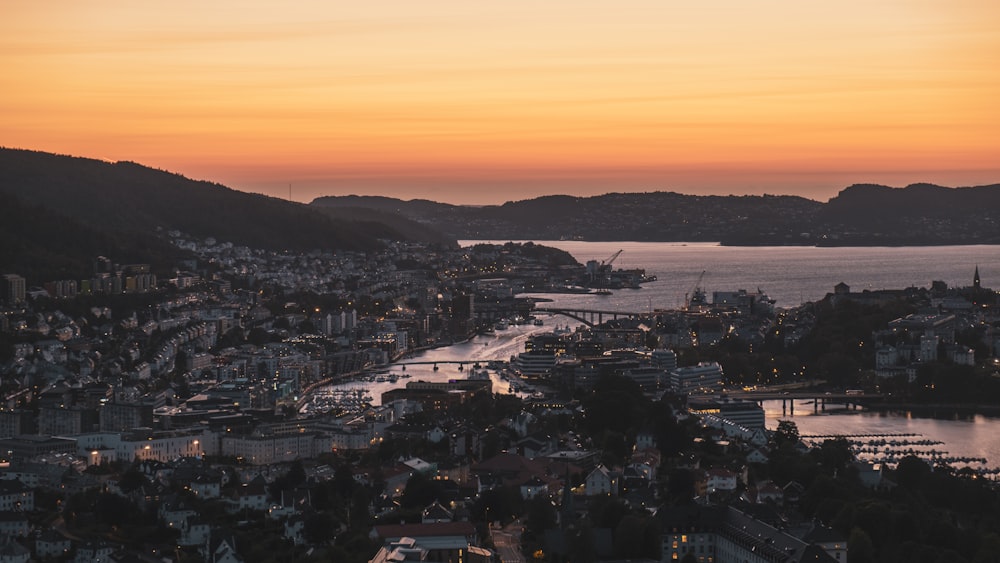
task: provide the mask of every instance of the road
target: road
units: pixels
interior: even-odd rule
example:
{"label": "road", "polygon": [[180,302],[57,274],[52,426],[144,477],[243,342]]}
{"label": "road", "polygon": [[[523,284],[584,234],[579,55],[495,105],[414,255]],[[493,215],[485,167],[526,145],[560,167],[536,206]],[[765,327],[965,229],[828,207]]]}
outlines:
{"label": "road", "polygon": [[522,530],[522,523],[518,520],[515,521],[502,528],[490,528],[490,533],[495,547],[502,563],[525,563],[525,559],[521,553],[520,546],[520,538]]}

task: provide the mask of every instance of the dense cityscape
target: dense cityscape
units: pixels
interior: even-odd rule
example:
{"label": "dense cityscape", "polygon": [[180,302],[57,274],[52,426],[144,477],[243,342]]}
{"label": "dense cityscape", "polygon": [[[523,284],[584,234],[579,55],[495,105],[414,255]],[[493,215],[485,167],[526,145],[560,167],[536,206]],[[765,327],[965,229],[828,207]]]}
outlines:
{"label": "dense cityscape", "polygon": [[[841,282],[820,302],[780,308],[761,291],[693,289],[683,307],[631,312],[560,310],[524,293],[609,292],[649,282],[645,271],[613,269],[614,257],[581,265],[561,251],[529,243],[465,247],[388,241],[382,251],[289,253],[260,250],[171,231],[162,236],[194,257],[172,265],[119,264],[111,257],[93,257],[93,272],[84,279],[30,280],[11,272],[2,277],[2,374],[0,527],[5,538],[2,561],[438,561],[615,560],[698,561],[877,561],[924,552],[927,561],[992,561],[999,541],[989,526],[1000,517],[994,460],[944,457],[934,443],[909,437],[801,436],[791,419],[768,431],[761,400],[823,408],[939,408],[993,413],[1000,398],[997,357],[997,293],[984,286],[976,267],[966,288],[937,282],[926,288],[855,292]],[[446,366],[456,377],[431,383],[398,371],[423,352],[522,326],[533,327],[523,349],[504,360]],[[918,534],[927,522],[946,517],[950,535]],[[400,380],[375,401],[365,384]]]}
{"label": "dense cityscape", "polygon": [[0,10],[0,504],[0,563],[1000,563],[1000,79],[1000,1],[708,2],[456,2],[286,2],[215,0],[208,2],[5,2]]}

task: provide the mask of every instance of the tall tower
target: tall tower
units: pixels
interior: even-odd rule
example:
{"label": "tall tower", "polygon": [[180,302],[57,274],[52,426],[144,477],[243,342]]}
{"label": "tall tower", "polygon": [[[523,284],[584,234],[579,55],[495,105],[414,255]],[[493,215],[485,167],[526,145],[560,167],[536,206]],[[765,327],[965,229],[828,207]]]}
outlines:
{"label": "tall tower", "polygon": [[975,270],[973,284],[973,289],[977,290],[981,289],[981,283],[980,276],[978,268],[978,264],[977,263]]}

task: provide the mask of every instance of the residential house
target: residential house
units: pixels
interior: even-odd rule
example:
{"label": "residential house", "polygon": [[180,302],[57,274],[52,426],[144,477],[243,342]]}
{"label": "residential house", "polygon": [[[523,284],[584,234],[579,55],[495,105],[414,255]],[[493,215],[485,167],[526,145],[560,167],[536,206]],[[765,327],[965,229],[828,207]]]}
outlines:
{"label": "residential house", "polygon": [[231,533],[212,533],[210,538],[206,544],[205,551],[205,559],[206,563],[243,563],[243,558],[237,553],[235,539]]}
{"label": "residential house", "polygon": [[284,530],[283,535],[285,539],[290,541],[295,545],[305,545],[307,541],[304,535],[305,524],[306,516],[302,514],[295,514],[284,521]]}
{"label": "residential house", "polygon": [[106,542],[100,541],[96,542],[90,541],[86,541],[76,546],[76,553],[73,559],[74,563],[100,563],[109,562],[111,555],[115,552],[116,547]]}
{"label": "residential house", "polygon": [[384,489],[384,493],[391,497],[395,497],[401,495],[405,489],[407,483],[409,479],[415,472],[411,467],[400,464],[386,471],[383,474],[385,484]]}
{"label": "residential house", "polygon": [[222,477],[205,474],[199,474],[190,481],[187,486],[195,495],[202,499],[213,499],[221,497]]}
{"label": "residential house", "polygon": [[557,451],[557,444],[553,437],[545,434],[535,434],[519,440],[516,444],[517,451],[527,459],[533,459],[544,456]]}
{"label": "residential house", "polygon": [[17,511],[0,511],[0,536],[19,537],[24,537],[28,535],[30,531],[30,526],[25,512]]}
{"label": "residential house", "polygon": [[200,516],[190,516],[185,518],[180,527],[181,534],[177,541],[178,545],[187,547],[203,545],[208,541],[211,531],[211,529],[207,522],[203,520]]}
{"label": "residential house", "polygon": [[767,463],[769,458],[767,454],[760,448],[754,448],[747,454],[746,459],[748,463],[763,464]]}
{"label": "residential house", "polygon": [[0,480],[0,511],[30,511],[34,510],[34,492],[18,480]]}
{"label": "residential house", "polygon": [[0,544],[0,563],[28,563],[31,559],[31,551],[12,538],[6,537]]}
{"label": "residential house", "polygon": [[757,489],[756,501],[759,503],[765,503],[782,504],[784,497],[784,490],[771,481],[766,481],[758,484]]}
{"label": "residential house", "polygon": [[35,552],[38,558],[42,559],[62,557],[70,552],[72,545],[71,540],[60,533],[51,528],[46,528],[35,538]]}
{"label": "residential house", "polygon": [[280,494],[280,498],[268,508],[267,517],[270,519],[277,520],[291,516],[304,510],[311,506],[311,497],[309,489],[296,489],[294,490],[282,490]]}
{"label": "residential house", "polygon": [[185,520],[189,517],[197,515],[197,511],[188,502],[177,495],[174,495],[164,500],[159,509],[158,514],[161,521],[170,528],[175,529],[180,529]]}
{"label": "residential house", "polygon": [[587,475],[585,482],[585,490],[587,496],[609,495],[616,496],[619,494],[619,486],[620,474],[610,470],[603,465],[599,465]]}
{"label": "residential house", "polygon": [[266,484],[265,478],[259,475],[247,483],[243,483],[235,492],[235,499],[230,499],[231,510],[237,511],[250,510],[266,510],[269,506]]}
{"label": "residential house", "polygon": [[452,512],[448,510],[442,505],[436,501],[424,509],[421,516],[421,523],[425,524],[432,523],[451,522],[454,520],[454,516]]}
{"label": "residential house", "polygon": [[712,468],[707,471],[707,481],[706,486],[709,493],[718,492],[728,492],[735,491],[738,485],[736,472],[723,468]]}
{"label": "residential house", "polygon": [[519,486],[522,498],[526,499],[532,499],[539,495],[546,494],[548,491],[548,484],[537,476],[533,476]]}

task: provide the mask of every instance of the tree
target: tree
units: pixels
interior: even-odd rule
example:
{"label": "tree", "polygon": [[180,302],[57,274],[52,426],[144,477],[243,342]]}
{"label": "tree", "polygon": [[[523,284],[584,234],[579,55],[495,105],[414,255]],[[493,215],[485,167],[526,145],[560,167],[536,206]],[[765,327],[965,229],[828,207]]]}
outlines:
{"label": "tree", "polygon": [[262,347],[269,342],[269,336],[266,330],[260,327],[256,327],[251,329],[247,337],[248,341],[252,344],[258,347]]}
{"label": "tree", "polygon": [[817,450],[813,450],[821,465],[831,473],[843,471],[846,467],[853,459],[853,455],[851,451],[849,442],[844,438],[826,439]]}
{"label": "tree", "polygon": [[432,480],[422,473],[416,471],[408,480],[404,491],[400,499],[400,506],[404,508],[422,508],[426,507],[432,503],[438,498],[440,490],[436,482]]}
{"label": "tree", "polygon": [[854,528],[851,532],[848,541],[848,549],[851,563],[873,563],[876,561],[874,549],[871,539],[865,531],[859,528]]}
{"label": "tree", "polygon": [[305,519],[303,531],[305,537],[312,543],[322,543],[334,538],[336,534],[336,522],[332,516],[327,512],[318,512],[312,514]]}
{"label": "tree", "polygon": [[1000,536],[994,533],[989,533],[984,537],[979,549],[973,559],[973,563],[1000,563]]}
{"label": "tree", "polygon": [[370,497],[368,491],[363,487],[356,487],[350,499],[350,504],[348,513],[350,529],[364,529],[368,527],[371,519],[371,514],[369,510]]}
{"label": "tree", "polygon": [[100,493],[97,497],[94,506],[94,511],[97,521],[109,525],[114,525],[119,526],[135,519],[137,510],[135,506],[126,498],[110,493]]}
{"label": "tree", "polygon": [[358,484],[354,479],[352,470],[350,466],[346,464],[341,464],[336,468],[333,481],[336,493],[343,498],[347,499],[351,497],[352,492]]}
{"label": "tree", "polygon": [[793,446],[798,443],[800,436],[796,423],[789,420],[781,420],[778,424],[777,428],[774,434],[774,439],[776,446],[781,447],[787,444],[788,445]]}
{"label": "tree", "polygon": [[627,515],[621,519],[614,531],[614,546],[616,556],[626,559],[638,558],[642,557],[644,545],[645,519],[637,515]]}
{"label": "tree", "polygon": [[590,524],[585,520],[577,527],[568,531],[569,537],[568,555],[570,561],[577,561],[586,563],[590,563],[596,561],[597,557],[594,534]]}
{"label": "tree", "polygon": [[556,510],[548,496],[544,495],[538,495],[528,501],[527,506],[526,526],[527,530],[539,536],[547,529],[555,527],[557,514]]}
{"label": "tree", "polygon": [[147,482],[145,476],[136,467],[130,468],[122,474],[119,480],[119,488],[124,492],[128,493],[137,489]]}
{"label": "tree", "polygon": [[899,485],[911,491],[916,491],[920,489],[931,474],[931,469],[929,465],[918,457],[910,455],[903,458],[897,465],[896,472],[896,480]]}
{"label": "tree", "polygon": [[673,503],[680,504],[688,503],[694,498],[695,492],[695,480],[694,476],[690,470],[682,468],[676,468],[671,471],[668,477],[667,486],[667,492],[670,499]]}

